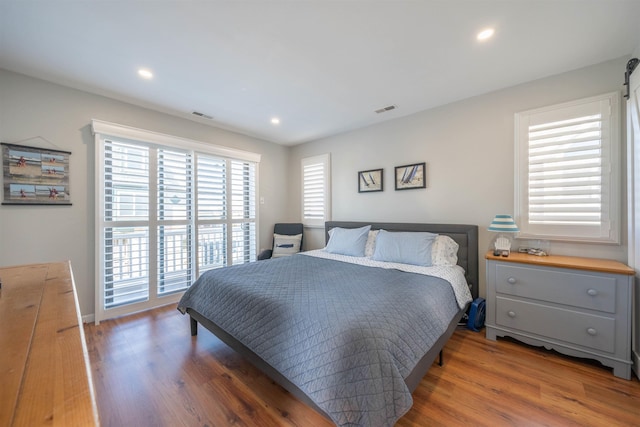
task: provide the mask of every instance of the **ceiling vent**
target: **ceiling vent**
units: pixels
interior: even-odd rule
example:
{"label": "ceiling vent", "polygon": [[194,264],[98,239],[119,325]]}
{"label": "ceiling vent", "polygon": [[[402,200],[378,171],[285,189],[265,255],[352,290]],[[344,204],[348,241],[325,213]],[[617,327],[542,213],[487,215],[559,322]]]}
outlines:
{"label": "ceiling vent", "polygon": [[375,113],[379,114],[382,113],[396,109],[398,107],[395,105],[391,105],[375,110]]}
{"label": "ceiling vent", "polygon": [[200,112],[194,111],[190,114],[203,118],[211,120],[214,117]]}

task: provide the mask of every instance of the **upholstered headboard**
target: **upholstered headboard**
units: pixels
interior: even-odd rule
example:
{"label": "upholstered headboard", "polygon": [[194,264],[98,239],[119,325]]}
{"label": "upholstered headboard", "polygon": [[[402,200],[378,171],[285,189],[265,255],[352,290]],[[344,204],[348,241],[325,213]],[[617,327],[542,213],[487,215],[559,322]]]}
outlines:
{"label": "upholstered headboard", "polygon": [[472,295],[474,299],[478,297],[479,288],[478,225],[448,224],[404,223],[379,223],[363,222],[341,221],[329,221],[325,223],[325,238],[327,242],[329,238],[328,231],[335,227],[350,228],[355,228],[370,225],[373,230],[380,229],[384,229],[390,231],[402,231],[429,232],[449,236],[458,243],[459,247],[458,254],[458,264],[464,269],[467,282],[470,286]]}

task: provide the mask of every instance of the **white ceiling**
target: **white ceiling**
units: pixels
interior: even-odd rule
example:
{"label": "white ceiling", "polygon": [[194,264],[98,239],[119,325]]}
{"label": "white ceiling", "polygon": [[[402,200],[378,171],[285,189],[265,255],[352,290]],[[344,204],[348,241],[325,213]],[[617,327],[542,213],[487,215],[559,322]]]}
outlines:
{"label": "white ceiling", "polygon": [[[301,143],[398,117],[517,84],[631,54],[640,40],[640,0],[504,0],[393,1],[263,0],[250,1],[68,0],[0,0],[0,67],[286,145]],[[497,31],[492,39],[481,44],[474,38],[481,29],[491,26]],[[153,80],[142,80],[136,73],[141,66],[154,71]],[[393,104],[398,106],[397,110],[377,115],[374,110]],[[192,110],[213,116],[212,120],[194,117]],[[278,127],[269,123],[272,116],[282,119]]]}

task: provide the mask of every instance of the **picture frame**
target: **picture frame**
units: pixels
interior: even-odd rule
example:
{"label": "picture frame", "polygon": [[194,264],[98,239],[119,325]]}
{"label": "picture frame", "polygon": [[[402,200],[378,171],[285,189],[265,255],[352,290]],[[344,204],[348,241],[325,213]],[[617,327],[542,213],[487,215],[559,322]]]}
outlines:
{"label": "picture frame", "polygon": [[371,169],[373,170],[359,171],[358,174],[358,193],[371,192],[378,192],[383,191],[383,169]]}
{"label": "picture frame", "polygon": [[0,143],[2,153],[3,177],[3,194],[2,205],[71,205],[69,185],[69,157],[72,152],[4,143]]}
{"label": "picture frame", "polygon": [[395,190],[404,190],[426,188],[426,162],[412,164],[399,166],[395,166]]}

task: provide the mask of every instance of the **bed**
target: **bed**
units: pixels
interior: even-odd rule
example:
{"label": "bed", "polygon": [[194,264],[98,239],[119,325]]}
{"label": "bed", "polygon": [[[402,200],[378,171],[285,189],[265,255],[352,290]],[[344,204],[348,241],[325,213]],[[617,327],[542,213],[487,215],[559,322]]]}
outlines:
{"label": "bed", "polygon": [[[399,223],[374,223],[329,221],[325,225],[327,247],[323,250],[311,251],[287,257],[223,268],[204,273],[185,294],[178,305],[179,311],[191,317],[191,335],[197,335],[197,324],[202,325],[305,403],[340,426],[391,426],[409,410],[413,402],[411,395],[456,328],[470,301],[478,296],[478,230],[476,225]],[[329,235],[350,236],[364,228],[368,229],[366,250],[379,229],[378,241],[411,232],[411,237],[431,233],[448,237],[458,245],[456,266],[420,266],[381,261],[373,256],[354,256],[330,251],[338,237],[331,241]]]}

